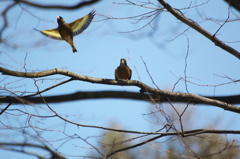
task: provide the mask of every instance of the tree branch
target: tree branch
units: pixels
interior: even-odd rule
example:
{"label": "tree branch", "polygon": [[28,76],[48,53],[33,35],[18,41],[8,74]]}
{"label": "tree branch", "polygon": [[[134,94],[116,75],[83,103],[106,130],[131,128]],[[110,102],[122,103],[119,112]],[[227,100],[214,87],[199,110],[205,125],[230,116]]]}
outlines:
{"label": "tree branch", "polygon": [[[104,159],[106,159],[115,154],[119,152],[125,151],[130,149],[138,147],[148,143],[156,140],[162,137],[172,135],[179,135],[183,133],[181,132],[156,132],[156,134],[160,134],[160,135],[153,137],[149,139],[145,140],[144,141],[127,147],[125,147],[121,149],[116,150],[112,152],[111,152],[104,157]],[[212,133],[221,134],[229,134],[230,131],[221,130],[199,129],[194,129],[196,130],[184,131],[184,135],[185,133],[188,134],[181,137],[184,137],[195,136],[195,135],[207,133],[212,134]],[[238,134],[240,131],[232,131],[233,134]]]}
{"label": "tree branch", "polygon": [[43,157],[35,153],[31,153],[23,150],[9,149],[7,149],[7,146],[18,147],[26,147],[39,148],[49,152],[50,154],[51,152],[51,158],[66,159],[66,158],[52,150],[46,145],[42,146],[43,145],[39,145],[24,143],[7,143],[1,142],[0,144],[0,148],[3,149],[11,150],[14,151],[23,153],[28,155],[32,155],[37,157],[40,158],[46,158],[44,157]]}
{"label": "tree branch", "polygon": [[195,22],[190,19],[189,19],[182,14],[178,11],[170,6],[165,0],[158,0],[159,3],[165,8],[173,15],[178,19],[184,23],[197,31],[213,42],[216,46],[218,46],[224,50],[228,52],[239,59],[240,59],[240,53],[238,51],[231,47],[227,45],[220,40],[214,35],[213,35],[204,29]]}
{"label": "tree branch", "polygon": [[1,14],[3,19],[2,26],[0,30],[0,43],[1,43],[5,40],[2,39],[2,35],[4,30],[4,28],[5,30],[8,25],[7,12],[11,9],[16,5],[16,3],[12,3],[12,4],[5,8],[5,10],[1,13],[3,14]]}
{"label": "tree branch", "polygon": [[[47,103],[53,103],[66,102],[79,100],[96,99],[112,98],[117,99],[125,99],[138,100],[151,102],[160,103],[158,102],[165,103],[171,101],[171,102],[184,103],[188,102],[189,100],[185,98],[179,98],[168,96],[170,97],[158,96],[154,94],[145,94],[136,92],[120,91],[94,91],[92,92],[79,92],[68,94],[52,96],[46,96],[42,97],[46,100]],[[27,95],[27,96],[18,97],[14,96],[0,96],[0,101],[1,103],[5,103],[20,104],[25,103],[32,104],[30,103],[40,104],[44,103],[44,102],[41,97],[31,97]],[[211,99],[217,100],[231,104],[240,104],[240,95],[237,95],[233,96],[203,96],[203,97]],[[197,104],[205,104],[204,102],[192,100],[192,103]],[[42,91],[38,93],[34,94],[37,95],[42,92]]]}
{"label": "tree branch", "polygon": [[84,2],[80,1],[80,2],[76,4],[71,6],[61,5],[44,5],[36,3],[30,2],[31,1],[21,0],[15,0],[16,3],[20,3],[28,5],[34,7],[45,9],[77,9],[93,4],[100,1],[101,0],[96,0],[82,1]]}
{"label": "tree branch", "polygon": [[[127,86],[136,86],[142,89],[139,91],[142,93],[146,92],[148,94],[142,95],[142,97],[141,98],[149,96],[150,99],[154,98],[153,103],[156,100],[160,102],[162,98],[170,99],[173,103],[174,101],[178,102],[181,101],[194,104],[199,103],[203,104],[216,106],[226,110],[238,113],[240,113],[240,108],[224,102],[218,100],[212,99],[197,95],[189,93],[181,93],[166,91],[161,90],[150,87],[143,83],[139,81],[133,80],[124,81],[120,80],[116,81],[117,80],[110,79],[96,78],[77,74],[66,70],[58,69],[57,68],[40,72],[31,73],[27,72],[19,72],[6,69],[2,67],[0,67],[0,72],[2,72],[4,76],[5,75],[9,75],[18,77],[33,78],[45,77],[47,76],[60,74],[63,75],[70,77],[74,80],[78,80],[88,82],[102,84],[114,85]],[[24,102],[21,98],[17,97],[14,97],[18,100],[22,102],[26,103],[27,101]],[[135,95],[134,93],[131,95]]]}

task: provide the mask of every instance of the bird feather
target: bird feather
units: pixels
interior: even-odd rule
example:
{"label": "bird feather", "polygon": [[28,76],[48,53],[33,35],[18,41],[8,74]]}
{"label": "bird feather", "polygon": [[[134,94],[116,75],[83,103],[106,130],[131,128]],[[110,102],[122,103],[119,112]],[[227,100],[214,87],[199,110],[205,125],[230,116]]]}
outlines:
{"label": "bird feather", "polygon": [[40,31],[42,34],[50,38],[58,40],[63,40],[63,39],[59,33],[58,28],[53,29]]}
{"label": "bird feather", "polygon": [[70,26],[73,32],[73,36],[75,36],[83,32],[90,24],[95,14],[95,10],[94,10],[87,15],[82,18],[78,19],[71,23],[69,23]]}

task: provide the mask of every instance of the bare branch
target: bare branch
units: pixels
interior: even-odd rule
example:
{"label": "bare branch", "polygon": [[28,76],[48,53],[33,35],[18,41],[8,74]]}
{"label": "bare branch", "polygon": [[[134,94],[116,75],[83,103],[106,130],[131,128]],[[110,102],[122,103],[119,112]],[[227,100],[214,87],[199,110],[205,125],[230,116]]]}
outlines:
{"label": "bare branch", "polygon": [[[34,73],[22,72],[13,71],[0,67],[0,72],[1,72],[5,75],[9,75],[13,76],[31,78],[37,78],[42,77],[59,74],[71,77],[72,79],[77,80],[94,83],[103,84],[113,85],[130,86],[136,86],[142,89],[139,91],[142,93],[146,92],[157,96],[158,101],[161,102],[161,98],[163,97],[171,99],[171,101],[182,101],[192,103],[194,104],[199,103],[203,104],[216,106],[232,112],[240,113],[240,108],[224,102],[208,98],[193,94],[189,93],[179,93],[166,91],[150,87],[143,83],[139,81],[133,80],[123,81],[125,80],[118,80],[118,81],[111,79],[96,78],[77,74],[69,71],[55,68],[55,69],[39,72]],[[25,102],[20,100],[21,102],[26,103],[26,100]]]}
{"label": "bare branch", "polygon": [[[180,132],[160,132],[158,133],[162,135],[159,135],[154,137],[139,143],[135,144],[131,146],[126,147],[121,149],[119,149],[115,151],[111,152],[104,157],[104,159],[106,159],[111,156],[119,152],[128,150],[134,148],[141,146],[148,143],[152,141],[154,141],[162,137],[166,136],[166,134],[172,134],[172,133],[176,135],[180,135],[182,133]],[[189,134],[192,134],[190,135],[183,136],[185,137],[198,135],[196,134],[200,133],[201,134],[206,132],[211,133],[214,131],[210,130],[208,131],[207,129],[206,131],[202,129],[203,130],[199,129],[197,131],[197,129],[195,130],[190,130],[194,133],[190,133],[189,132],[191,131],[185,131],[184,134],[187,132],[187,135],[189,133]],[[220,132],[219,130],[218,132]]]}
{"label": "bare branch", "polygon": [[[93,92],[78,92],[69,94],[53,96],[44,96],[44,99],[49,103],[55,103],[73,101],[79,100],[94,99],[114,98],[115,99],[126,99],[139,100],[151,102],[159,102],[163,103],[171,101],[173,104],[174,102],[181,103],[185,103],[189,100],[175,97],[168,96],[168,97],[153,95],[155,94],[146,94],[134,92],[120,91],[95,91]],[[0,96],[0,101],[3,103],[10,103],[19,104],[26,103],[30,104],[32,103],[39,104],[44,103],[41,97],[31,97],[32,95],[30,96],[24,96],[20,97],[12,96]],[[203,97],[211,99],[217,100],[231,104],[239,104],[240,102],[240,95],[235,95],[237,96],[203,96]],[[204,102],[191,101],[193,102],[191,103],[198,104],[204,104]],[[34,94],[36,95],[44,91],[40,91],[40,92]]]}
{"label": "bare branch", "polygon": [[[42,146],[42,145],[31,144],[27,143],[6,143],[2,142],[1,141],[0,146],[3,149],[8,149],[4,146],[13,146],[17,147],[15,146],[19,147],[17,146],[22,147],[31,147],[38,148],[48,151],[50,154],[51,152],[51,158],[65,159],[65,157],[64,157],[50,149],[47,145]],[[37,154],[28,152],[23,150],[9,149],[8,150],[16,151],[17,152],[21,152],[26,154],[35,156],[39,158],[41,158],[41,156]],[[44,158],[43,156],[42,159]]]}
{"label": "bare branch", "polygon": [[216,46],[218,46],[224,50],[228,52],[239,59],[240,59],[240,53],[238,51],[231,47],[227,45],[220,40],[214,35],[213,35],[204,29],[195,22],[193,20],[189,19],[182,14],[177,11],[177,10],[173,8],[164,0],[158,0],[160,4],[161,4],[173,15],[178,19],[184,23],[197,31],[213,42]]}
{"label": "bare branch", "polygon": [[134,148],[138,147],[150,142],[160,138],[164,136],[163,135],[159,135],[159,136],[154,137],[150,139],[144,141],[140,143],[127,147],[120,149],[117,150],[110,153],[106,155],[103,159],[106,159],[111,156],[119,152],[128,150]]}
{"label": "bare branch", "polygon": [[3,21],[3,25],[1,29],[0,30],[0,42],[3,42],[2,35],[3,32],[8,25],[7,13],[10,9],[16,5],[16,3],[12,3],[12,4],[5,8],[5,9],[2,13]]}
{"label": "bare branch", "polygon": [[44,9],[71,9],[69,10],[73,9],[77,9],[93,4],[100,1],[101,0],[93,0],[85,1],[87,0],[83,1],[80,1],[80,2],[76,4],[71,6],[61,5],[44,5],[32,2],[25,0],[15,0],[16,3],[20,3],[25,4],[30,6],[39,8]]}

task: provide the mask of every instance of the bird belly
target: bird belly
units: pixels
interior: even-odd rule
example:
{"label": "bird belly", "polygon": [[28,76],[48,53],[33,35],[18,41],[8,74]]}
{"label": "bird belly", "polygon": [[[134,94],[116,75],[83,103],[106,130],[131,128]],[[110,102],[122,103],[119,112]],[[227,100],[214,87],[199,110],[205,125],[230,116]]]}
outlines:
{"label": "bird belly", "polygon": [[71,29],[67,28],[63,28],[65,29],[58,29],[61,36],[64,40],[68,42],[73,41],[73,37]]}
{"label": "bird belly", "polygon": [[126,80],[130,77],[130,73],[129,69],[125,68],[118,68],[117,73],[117,78],[120,79]]}

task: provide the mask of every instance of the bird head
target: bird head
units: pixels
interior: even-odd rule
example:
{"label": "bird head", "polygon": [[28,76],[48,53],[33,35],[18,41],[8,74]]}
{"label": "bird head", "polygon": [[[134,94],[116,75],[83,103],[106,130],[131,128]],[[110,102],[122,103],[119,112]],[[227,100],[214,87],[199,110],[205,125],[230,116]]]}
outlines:
{"label": "bird head", "polygon": [[57,21],[59,25],[61,25],[65,24],[65,23],[64,19],[60,16],[57,16]]}
{"label": "bird head", "polygon": [[127,63],[125,58],[121,58],[123,59],[120,59],[120,65],[126,65],[127,67]]}

